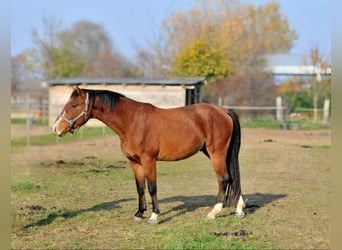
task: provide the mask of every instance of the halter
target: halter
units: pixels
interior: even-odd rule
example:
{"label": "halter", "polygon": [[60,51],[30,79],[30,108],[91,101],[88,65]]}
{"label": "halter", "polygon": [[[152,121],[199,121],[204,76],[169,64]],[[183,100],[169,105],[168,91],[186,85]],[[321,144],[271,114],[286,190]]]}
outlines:
{"label": "halter", "polygon": [[86,96],[86,98],[85,102],[84,111],[83,111],[78,115],[74,118],[70,120],[67,118],[62,114],[61,113],[58,117],[62,118],[68,125],[70,128],[70,133],[72,133],[73,134],[75,129],[73,127],[76,121],[84,115],[84,121],[86,122],[88,119],[87,112],[88,114],[89,104],[89,94],[87,91]]}

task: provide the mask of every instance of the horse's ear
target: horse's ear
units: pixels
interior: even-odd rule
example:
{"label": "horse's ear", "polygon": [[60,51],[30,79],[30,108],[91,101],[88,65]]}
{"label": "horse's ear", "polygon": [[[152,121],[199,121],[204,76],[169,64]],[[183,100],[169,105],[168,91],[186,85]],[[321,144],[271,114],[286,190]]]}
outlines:
{"label": "horse's ear", "polygon": [[75,88],[75,90],[79,96],[82,96],[80,97],[84,96],[84,94],[83,90],[78,87],[78,85],[76,85]]}

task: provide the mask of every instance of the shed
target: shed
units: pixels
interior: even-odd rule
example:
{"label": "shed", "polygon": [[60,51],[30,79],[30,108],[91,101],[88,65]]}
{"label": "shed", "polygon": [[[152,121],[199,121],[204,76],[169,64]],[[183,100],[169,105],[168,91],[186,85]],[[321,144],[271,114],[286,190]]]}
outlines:
{"label": "shed", "polygon": [[[161,78],[157,79],[135,78],[66,78],[46,81],[49,91],[49,124],[52,125],[62,108],[69,98],[72,91],[75,86],[78,85],[82,88],[89,89],[97,89],[108,90],[120,93],[128,97],[138,101],[150,103],[161,108],[172,108],[201,102],[201,90],[205,80],[205,78],[195,77],[197,78]],[[91,126],[102,125],[104,124],[95,120],[91,120],[86,124]]]}

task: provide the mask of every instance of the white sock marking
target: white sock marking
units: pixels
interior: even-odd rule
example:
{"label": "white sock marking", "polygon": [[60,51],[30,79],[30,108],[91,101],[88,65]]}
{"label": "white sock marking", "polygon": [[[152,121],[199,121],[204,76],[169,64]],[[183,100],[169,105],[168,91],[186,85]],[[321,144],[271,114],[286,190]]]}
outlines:
{"label": "white sock marking", "polygon": [[241,195],[240,195],[236,210],[236,215],[239,217],[243,217],[245,216],[245,212],[244,214],[243,210],[245,207],[246,206],[244,201]]}
{"label": "white sock marking", "polygon": [[214,219],[218,213],[222,211],[223,205],[223,203],[216,203],[214,207],[210,213],[208,213],[207,218],[210,219]]}
{"label": "white sock marking", "polygon": [[153,212],[152,213],[152,214],[150,218],[149,217],[149,222],[152,223],[157,223],[158,216],[159,215]]}

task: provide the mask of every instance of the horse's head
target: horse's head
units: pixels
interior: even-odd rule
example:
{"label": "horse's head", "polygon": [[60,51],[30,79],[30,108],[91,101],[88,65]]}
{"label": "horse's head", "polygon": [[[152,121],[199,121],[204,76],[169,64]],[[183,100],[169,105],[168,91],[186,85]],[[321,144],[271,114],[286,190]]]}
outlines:
{"label": "horse's head", "polygon": [[56,119],[53,127],[53,131],[59,136],[64,136],[68,132],[73,133],[75,129],[80,127],[87,122],[89,118],[88,114],[89,108],[89,93],[77,87],[72,93],[68,102],[66,103],[61,112]]}

